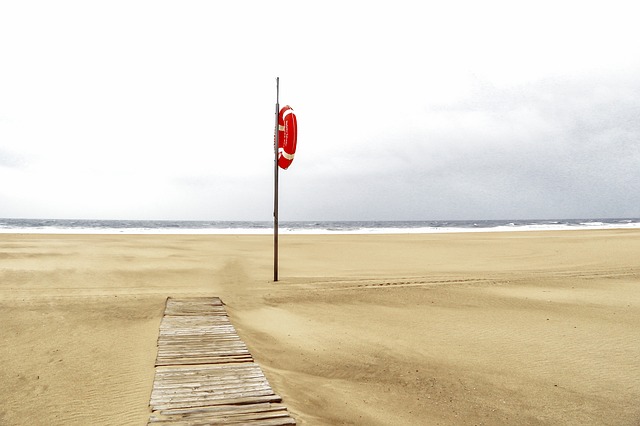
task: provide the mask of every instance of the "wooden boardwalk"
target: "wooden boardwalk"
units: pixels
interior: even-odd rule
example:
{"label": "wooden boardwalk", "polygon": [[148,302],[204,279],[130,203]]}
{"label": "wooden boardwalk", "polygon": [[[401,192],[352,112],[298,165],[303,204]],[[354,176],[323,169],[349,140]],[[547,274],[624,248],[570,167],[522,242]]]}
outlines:
{"label": "wooden boardwalk", "polygon": [[240,424],[260,426],[295,425],[295,421],[289,414],[280,397],[274,393],[261,369],[253,360],[245,344],[241,341],[229,319],[220,298],[210,298],[167,299],[165,313],[160,326],[155,378],[150,403],[152,411],[148,425],[193,425]]}

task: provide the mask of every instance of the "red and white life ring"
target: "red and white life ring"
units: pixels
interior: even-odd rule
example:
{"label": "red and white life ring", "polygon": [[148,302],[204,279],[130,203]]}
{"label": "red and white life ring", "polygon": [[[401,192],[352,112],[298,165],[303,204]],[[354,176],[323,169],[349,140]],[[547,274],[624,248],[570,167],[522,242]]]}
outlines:
{"label": "red and white life ring", "polygon": [[294,158],[297,144],[297,121],[296,116],[291,107],[287,105],[279,111],[278,122],[279,131],[278,136],[278,165],[283,169],[287,169],[291,164]]}

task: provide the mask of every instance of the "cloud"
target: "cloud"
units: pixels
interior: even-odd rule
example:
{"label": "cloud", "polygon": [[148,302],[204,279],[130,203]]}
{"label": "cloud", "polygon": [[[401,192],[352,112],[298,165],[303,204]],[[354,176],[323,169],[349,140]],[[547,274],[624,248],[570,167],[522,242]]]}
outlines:
{"label": "cloud", "polygon": [[14,168],[18,168],[24,166],[24,160],[21,156],[10,151],[4,149],[0,147],[0,167]]}
{"label": "cloud", "polygon": [[447,105],[428,105],[407,122],[407,130],[373,134],[339,151],[324,152],[327,156],[310,165],[300,154],[300,182],[291,183],[292,200],[285,204],[296,218],[436,219],[640,216],[640,198],[634,190],[640,183],[640,124],[636,119],[640,106],[640,81],[627,75],[610,74],[597,76],[552,78],[540,80],[525,86],[497,87],[486,82],[479,82],[467,98]]}
{"label": "cloud", "polygon": [[17,3],[0,6],[0,39],[12,41],[0,45],[6,66],[0,68],[0,172],[5,185],[0,214],[31,216],[130,218],[270,219],[272,207],[272,143],[276,75],[281,77],[280,103],[292,105],[298,116],[300,146],[292,168],[281,173],[283,219],[428,219],[578,216],[639,216],[638,183],[639,56],[640,40],[634,14],[622,6],[606,8],[584,3],[541,2],[534,9],[506,2],[428,4],[401,1],[392,5],[329,2],[317,6],[287,1],[277,9],[269,1],[247,4],[198,2],[179,7],[157,2],[117,2],[104,5],[76,2],[26,7]]}

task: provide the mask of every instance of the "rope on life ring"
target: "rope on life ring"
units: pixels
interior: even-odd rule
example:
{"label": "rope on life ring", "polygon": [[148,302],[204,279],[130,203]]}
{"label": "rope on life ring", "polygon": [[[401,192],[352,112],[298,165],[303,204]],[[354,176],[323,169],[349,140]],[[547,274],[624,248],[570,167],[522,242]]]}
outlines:
{"label": "rope on life ring", "polygon": [[278,165],[283,169],[287,169],[293,161],[295,155],[297,143],[297,121],[296,116],[292,108],[287,105],[282,108],[279,112],[278,121]]}

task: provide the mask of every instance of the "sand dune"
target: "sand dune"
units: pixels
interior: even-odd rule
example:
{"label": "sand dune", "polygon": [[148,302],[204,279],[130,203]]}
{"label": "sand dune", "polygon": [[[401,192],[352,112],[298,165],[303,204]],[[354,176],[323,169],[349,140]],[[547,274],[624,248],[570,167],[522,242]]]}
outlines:
{"label": "sand dune", "polygon": [[489,425],[512,424],[637,425],[640,421],[640,338],[640,231],[589,231],[412,235],[281,236],[280,282],[273,284],[271,238],[267,236],[153,235],[0,235],[0,424],[5,425],[40,424],[146,424],[158,329],[166,296],[213,295],[221,297],[238,331],[299,424],[394,424]]}

